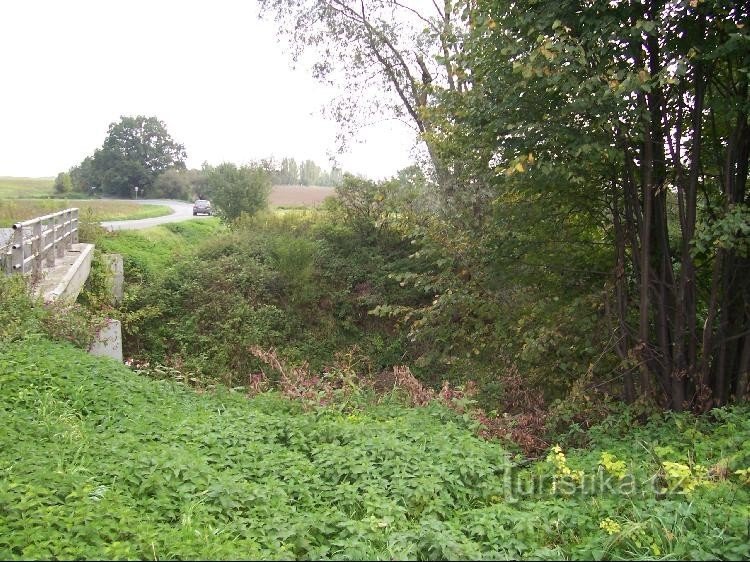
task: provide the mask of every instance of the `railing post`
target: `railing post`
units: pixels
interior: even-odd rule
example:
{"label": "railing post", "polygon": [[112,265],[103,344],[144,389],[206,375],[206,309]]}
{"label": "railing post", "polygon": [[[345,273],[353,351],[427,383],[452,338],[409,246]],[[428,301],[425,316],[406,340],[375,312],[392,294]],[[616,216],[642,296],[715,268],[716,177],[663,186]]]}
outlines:
{"label": "railing post", "polygon": [[55,245],[55,234],[54,227],[56,220],[53,214],[47,224],[47,228],[45,231],[45,240],[44,247],[47,247],[45,254],[47,267],[53,267],[55,263],[56,252]]}
{"label": "railing post", "polygon": [[63,238],[59,235],[60,231],[64,229],[64,223],[60,223],[61,215],[55,215],[54,220],[54,234],[56,253],[56,258],[63,258],[65,251],[65,246]]}
{"label": "railing post", "polygon": [[14,233],[12,249],[11,265],[12,271],[24,274],[25,272],[25,266],[24,262],[25,258],[24,239],[24,227],[17,223],[14,227]]}
{"label": "railing post", "polygon": [[70,248],[72,243],[71,240],[71,218],[70,220],[71,212],[68,210],[66,210],[64,216],[64,221],[65,229],[64,227],[65,246],[66,250]]}
{"label": "railing post", "polygon": [[31,252],[33,257],[32,264],[32,271],[34,275],[41,275],[41,259],[42,237],[42,220],[38,220],[33,224],[31,247]]}
{"label": "railing post", "polygon": [[72,212],[72,220],[74,224],[72,223],[73,232],[72,239],[72,243],[77,244],[78,242],[78,236],[79,216],[79,212],[78,208],[74,208]]}

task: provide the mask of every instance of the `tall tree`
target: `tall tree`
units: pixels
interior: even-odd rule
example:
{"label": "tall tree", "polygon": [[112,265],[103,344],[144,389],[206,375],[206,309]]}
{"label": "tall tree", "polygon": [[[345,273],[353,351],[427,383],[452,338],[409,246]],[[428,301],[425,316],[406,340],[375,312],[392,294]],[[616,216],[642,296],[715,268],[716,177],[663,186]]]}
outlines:
{"label": "tall tree", "polygon": [[135,187],[139,188],[139,193],[146,194],[159,174],[169,169],[184,170],[186,156],[184,146],[174,141],[167,131],[166,125],[155,117],[138,116],[134,117],[122,116],[120,121],[111,123],[102,147],[96,150],[93,156],[84,160],[76,169],[70,171],[79,189],[95,186],[102,192],[127,197],[133,197]]}
{"label": "tall tree", "polygon": [[300,166],[300,183],[303,185],[317,185],[321,174],[321,169],[313,160],[304,160]]}
{"label": "tall tree", "polygon": [[448,151],[475,156],[475,172],[493,183],[501,201],[533,201],[546,205],[550,216],[580,217],[581,228],[597,225],[612,248],[611,309],[617,321],[615,346],[623,361],[623,394],[627,400],[646,396],[671,409],[703,408],[726,403],[734,397],[748,397],[748,372],[750,365],[750,266],[747,241],[750,230],[747,184],[750,137],[748,85],[750,10],[746,4],[720,0],[664,2],[660,0],[561,2],[480,0],[470,22],[473,33],[466,56],[476,87],[460,100],[469,107],[460,119],[445,119]]}
{"label": "tall tree", "polygon": [[442,159],[436,149],[435,129],[431,111],[434,106],[436,88],[462,92],[470,88],[471,79],[460,66],[459,56],[464,28],[460,15],[470,4],[461,0],[447,0],[423,4],[424,11],[398,0],[261,0],[262,13],[274,15],[281,33],[287,35],[296,59],[308,46],[319,55],[314,74],[322,80],[338,80],[346,84],[346,91],[351,92],[332,105],[334,115],[342,127],[340,139],[344,142],[363,124],[371,122],[373,116],[399,119],[411,125],[424,143],[439,184],[448,200],[456,195],[457,187],[451,166]]}

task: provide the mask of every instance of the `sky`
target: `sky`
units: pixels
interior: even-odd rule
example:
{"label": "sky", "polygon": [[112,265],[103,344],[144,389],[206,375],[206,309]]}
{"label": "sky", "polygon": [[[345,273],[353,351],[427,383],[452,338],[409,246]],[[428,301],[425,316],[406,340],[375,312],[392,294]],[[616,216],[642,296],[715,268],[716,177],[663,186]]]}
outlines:
{"label": "sky", "polygon": [[155,116],[164,122],[172,138],[186,147],[188,167],[199,168],[204,161],[214,165],[224,162],[244,163],[268,157],[310,159],[327,168],[332,154],[344,170],[376,179],[390,176],[410,163],[415,134],[402,123],[384,120],[362,129],[346,154],[336,155],[336,123],[324,119],[320,111],[339,91],[314,80],[308,67],[294,67],[284,44],[277,40],[273,21],[258,20],[255,0],[1,0],[0,13],[0,176],[49,177],[73,167],[103,144],[109,124],[126,115]]}

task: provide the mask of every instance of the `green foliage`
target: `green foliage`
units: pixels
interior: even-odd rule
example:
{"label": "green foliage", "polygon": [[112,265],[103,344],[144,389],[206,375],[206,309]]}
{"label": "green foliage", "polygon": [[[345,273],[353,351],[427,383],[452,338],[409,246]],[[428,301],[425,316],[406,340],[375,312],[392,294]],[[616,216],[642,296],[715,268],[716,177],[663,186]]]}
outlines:
{"label": "green foliage", "polygon": [[0,319],[0,342],[10,342],[25,338],[40,333],[40,321],[44,314],[42,307],[29,296],[27,286],[23,277],[18,275],[7,276],[0,275]]}
{"label": "green foliage", "polygon": [[132,244],[140,236],[133,234],[116,235],[112,240],[125,256],[126,278],[143,284],[129,287],[126,305],[126,354],[153,362],[185,365],[211,380],[240,381],[259,368],[257,360],[247,352],[249,346],[277,347],[284,359],[296,363],[308,362],[317,370],[332,362],[337,352],[344,352],[356,344],[366,358],[367,369],[379,370],[397,363],[404,352],[403,338],[391,331],[393,323],[368,316],[367,311],[386,294],[394,293],[398,284],[387,279],[390,264],[404,258],[408,247],[398,244],[387,246],[363,245],[349,228],[328,220],[322,212],[263,214],[238,220],[231,231],[199,241],[182,240],[182,257],[168,249],[155,268],[141,260],[156,261],[149,244]]}
{"label": "green foliage", "polygon": [[107,136],[101,148],[69,172],[76,190],[89,192],[94,188],[100,193],[106,193],[126,197],[134,197],[135,187],[139,187],[139,196],[146,196],[158,175],[169,169],[184,169],[185,153],[184,146],[174,141],[166,130],[166,124],[154,117],[138,116],[134,117],[122,116],[119,122],[114,122],[109,125]]}
{"label": "green foliage", "polygon": [[73,188],[73,186],[70,174],[66,172],[62,172],[58,174],[55,180],[54,189],[57,194],[63,194],[71,192]]}
{"label": "green foliage", "polygon": [[746,205],[734,205],[723,216],[709,221],[697,234],[694,240],[694,256],[704,259],[709,256],[718,248],[735,252],[742,257],[750,257],[750,208]]}
{"label": "green foliage", "polygon": [[[435,92],[440,101],[430,114],[436,128],[425,136],[449,166],[461,191],[453,201],[458,209],[446,209],[446,221],[476,237],[480,250],[498,257],[486,272],[497,286],[510,278],[544,303],[551,297],[566,301],[571,313],[586,291],[598,301],[610,323],[558,316],[558,323],[577,323],[575,348],[599,348],[606,364],[600,372],[619,371],[619,393],[630,402],[639,397],[673,409],[704,409],[746,394],[748,307],[747,189],[747,160],[750,131],[747,126],[748,7],[721,1],[669,3],[592,1],[584,4],[485,0],[463,6],[462,20],[468,31],[460,53],[450,61],[471,77],[472,87],[461,93],[444,87]],[[534,333],[528,349],[545,353],[567,344],[552,322]],[[526,329],[512,321],[509,329]],[[504,287],[513,299],[514,287]],[[570,293],[559,290],[574,284]]]}
{"label": "green foliage", "polygon": [[[65,345],[41,342],[7,345],[0,356],[0,423],[5,429],[0,435],[0,556],[7,559],[47,558],[328,559],[678,559],[747,558],[750,554],[746,532],[750,489],[737,472],[750,466],[750,423],[747,408],[716,410],[710,417],[668,416],[638,428],[623,414],[591,430],[592,445],[586,450],[554,450],[551,458],[515,466],[499,444],[478,440],[460,417],[438,405],[407,409],[392,402],[347,413],[329,407],[306,411],[272,392],[252,397],[222,389],[200,395],[177,383],[145,379],[108,360],[90,357]],[[710,467],[700,487],[662,492],[663,464]]]}
{"label": "green foliage", "polygon": [[106,253],[117,253],[123,255],[127,284],[134,284],[141,280],[156,277],[183,255],[190,255],[194,246],[214,234],[223,231],[224,227],[216,219],[211,218],[206,220],[171,223],[143,230],[109,233],[97,239],[97,247]]}
{"label": "green foliage", "polygon": [[423,213],[431,210],[429,189],[427,180],[417,167],[402,169],[396,177],[389,180],[377,182],[348,174],[344,175],[342,183],[336,187],[336,198],[329,201],[329,210],[338,211],[342,218],[363,236],[371,236],[376,233],[383,234],[387,237],[397,224],[411,220],[424,220]]}
{"label": "green foliage", "polygon": [[342,170],[334,166],[329,170],[322,169],[314,162],[310,160],[298,162],[292,158],[284,157],[280,163],[273,165],[272,178],[273,185],[336,186],[340,184],[343,176]]}
{"label": "green foliage", "polygon": [[185,200],[190,200],[194,199],[205,190],[205,180],[204,173],[199,170],[186,170],[174,168],[163,172],[157,177],[151,190],[148,197],[157,198],[165,198]]}
{"label": "green foliage", "polygon": [[45,306],[40,299],[33,296],[26,279],[19,275],[0,275],[0,339],[0,351],[10,342],[37,340],[41,338],[72,342],[80,348],[87,349],[91,343],[101,317],[90,312],[78,304],[68,305],[54,304]]}
{"label": "green foliage", "polygon": [[213,205],[221,217],[228,222],[233,222],[244,214],[252,216],[267,207],[271,186],[270,174],[264,167],[256,165],[238,167],[231,163],[224,163],[217,166],[204,166],[205,182],[203,197],[211,199]]}

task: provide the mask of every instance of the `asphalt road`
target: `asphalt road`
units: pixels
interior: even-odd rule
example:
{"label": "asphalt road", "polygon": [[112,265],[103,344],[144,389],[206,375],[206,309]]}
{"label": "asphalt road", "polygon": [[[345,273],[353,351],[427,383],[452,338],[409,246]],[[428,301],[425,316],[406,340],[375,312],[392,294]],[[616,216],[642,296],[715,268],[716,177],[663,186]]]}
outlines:
{"label": "asphalt road", "polygon": [[[101,223],[102,227],[110,231],[123,230],[143,229],[167,223],[193,219],[205,218],[206,215],[193,216],[192,211],[192,203],[173,200],[151,199],[139,199],[137,203],[164,205],[171,207],[173,211],[173,214],[158,217],[134,220],[109,221]],[[125,201],[134,202],[130,199]]]}

